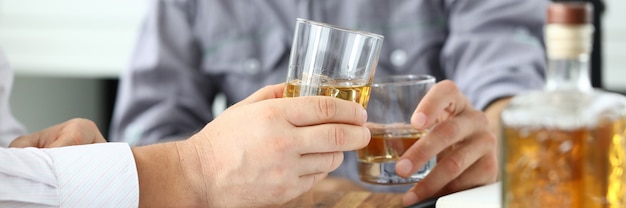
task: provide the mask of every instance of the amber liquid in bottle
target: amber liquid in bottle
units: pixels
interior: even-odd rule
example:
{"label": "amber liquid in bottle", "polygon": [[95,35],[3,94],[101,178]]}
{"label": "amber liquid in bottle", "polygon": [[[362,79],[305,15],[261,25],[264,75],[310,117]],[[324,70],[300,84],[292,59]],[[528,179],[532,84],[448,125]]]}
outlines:
{"label": "amber liquid in bottle", "polygon": [[506,177],[504,190],[506,190],[507,207],[513,208],[536,207],[566,207],[570,208],[621,207],[625,206],[624,195],[626,194],[624,165],[626,158],[624,147],[626,123],[626,118],[604,122],[592,127],[565,128],[531,127],[508,127],[504,129],[505,139],[505,153],[506,162],[503,167]]}
{"label": "amber liquid in bottle", "polygon": [[551,3],[548,11],[548,24],[546,28],[546,43],[548,55],[548,68],[546,72],[546,85],[544,90],[531,92],[514,97],[502,113],[501,118],[503,127],[502,156],[502,204],[504,208],[548,207],[553,208],[611,208],[626,207],[626,157],[625,153],[626,141],[626,99],[621,95],[593,89],[589,82],[587,62],[593,29],[589,23],[590,5],[585,3],[561,3]]}

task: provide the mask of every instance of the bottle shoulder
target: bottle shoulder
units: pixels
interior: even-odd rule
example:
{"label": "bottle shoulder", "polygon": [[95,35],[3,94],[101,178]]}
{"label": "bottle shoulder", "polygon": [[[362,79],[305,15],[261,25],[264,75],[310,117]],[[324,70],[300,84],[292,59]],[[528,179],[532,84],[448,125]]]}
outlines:
{"label": "bottle shoulder", "polygon": [[531,125],[544,126],[549,126],[563,128],[577,128],[596,125],[599,121],[608,120],[614,120],[626,117],[626,97],[620,94],[595,89],[587,92],[581,91],[566,90],[556,91],[533,91],[515,96],[504,110],[501,115],[502,122],[507,125],[520,125],[527,126]]}

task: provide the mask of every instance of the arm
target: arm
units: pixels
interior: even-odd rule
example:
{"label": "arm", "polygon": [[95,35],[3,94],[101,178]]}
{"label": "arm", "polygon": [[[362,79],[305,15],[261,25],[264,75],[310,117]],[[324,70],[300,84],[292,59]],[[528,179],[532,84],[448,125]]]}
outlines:
{"label": "arm", "polygon": [[497,1],[487,0],[470,1],[456,0],[448,0],[446,4],[449,15],[449,34],[441,56],[445,71],[447,77],[455,82],[464,95],[468,97],[475,108],[483,111],[488,104],[500,98],[512,96],[524,91],[535,89],[540,89],[543,85],[543,79],[545,64],[545,54],[543,46],[543,20],[545,16],[545,9],[548,1],[542,0],[530,0],[526,1],[506,0]]}
{"label": "arm", "polygon": [[127,141],[131,146],[149,144],[161,142],[167,139],[177,139],[186,138],[199,129],[213,118],[211,107],[216,91],[216,86],[200,70],[202,53],[194,38],[193,16],[189,13],[193,8],[192,1],[149,1],[149,13],[141,29],[129,70],[125,71],[121,74],[117,101],[111,126],[110,141]]}
{"label": "arm", "polygon": [[[356,103],[328,97],[307,97],[263,100],[282,96],[283,85],[275,85],[263,89],[228,109],[188,140],[134,148],[138,169],[141,192],[140,203],[154,203],[161,206],[181,200],[185,200],[186,205],[196,205],[204,207],[259,207],[282,204],[302,194],[339,166],[343,159],[341,151],[355,150],[364,146],[369,142],[369,132],[363,125],[366,119],[365,111]],[[167,187],[174,193],[162,193],[163,187]],[[245,120],[245,131],[241,131],[241,123]]]}
{"label": "arm", "polygon": [[0,207],[14,207],[18,206],[37,207],[136,207],[138,197],[137,176],[132,154],[127,144],[117,143],[107,143],[103,144],[86,145],[47,149],[25,148],[0,148],[0,199]]}
{"label": "arm", "polygon": [[[139,190],[141,190],[139,197],[139,201],[140,207],[198,207],[205,202],[202,190],[196,189],[190,187],[197,187],[197,184],[192,184],[192,181],[188,180],[185,168],[195,167],[195,166],[201,163],[194,156],[182,155],[181,153],[196,154],[195,150],[188,148],[185,142],[166,143],[137,147],[133,148],[133,154],[135,159],[139,181]],[[180,145],[183,151],[179,150]]]}

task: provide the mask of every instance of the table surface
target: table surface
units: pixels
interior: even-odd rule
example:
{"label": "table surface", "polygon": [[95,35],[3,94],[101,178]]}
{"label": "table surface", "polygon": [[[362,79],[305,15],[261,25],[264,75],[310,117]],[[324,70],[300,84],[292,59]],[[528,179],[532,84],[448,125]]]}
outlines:
{"label": "table surface", "polygon": [[286,208],[303,208],[310,207],[323,208],[327,207],[340,208],[367,207],[386,207],[391,208],[398,207],[402,207],[402,199],[403,193],[378,193],[358,191],[352,192],[308,192],[282,206]]}

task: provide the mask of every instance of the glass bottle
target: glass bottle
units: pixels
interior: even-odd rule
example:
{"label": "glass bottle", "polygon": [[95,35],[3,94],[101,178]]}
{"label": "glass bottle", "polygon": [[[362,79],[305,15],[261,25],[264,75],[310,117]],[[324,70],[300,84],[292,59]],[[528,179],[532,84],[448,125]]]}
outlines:
{"label": "glass bottle", "polygon": [[504,208],[548,207],[552,208],[565,207],[571,208],[626,207],[626,152],[626,99],[621,95],[592,88],[589,79],[588,59],[592,42],[591,7],[588,3],[578,2],[551,3],[548,9],[545,36],[548,65],[544,89],[515,96],[501,114],[503,132],[501,169],[502,173],[502,204]]}

